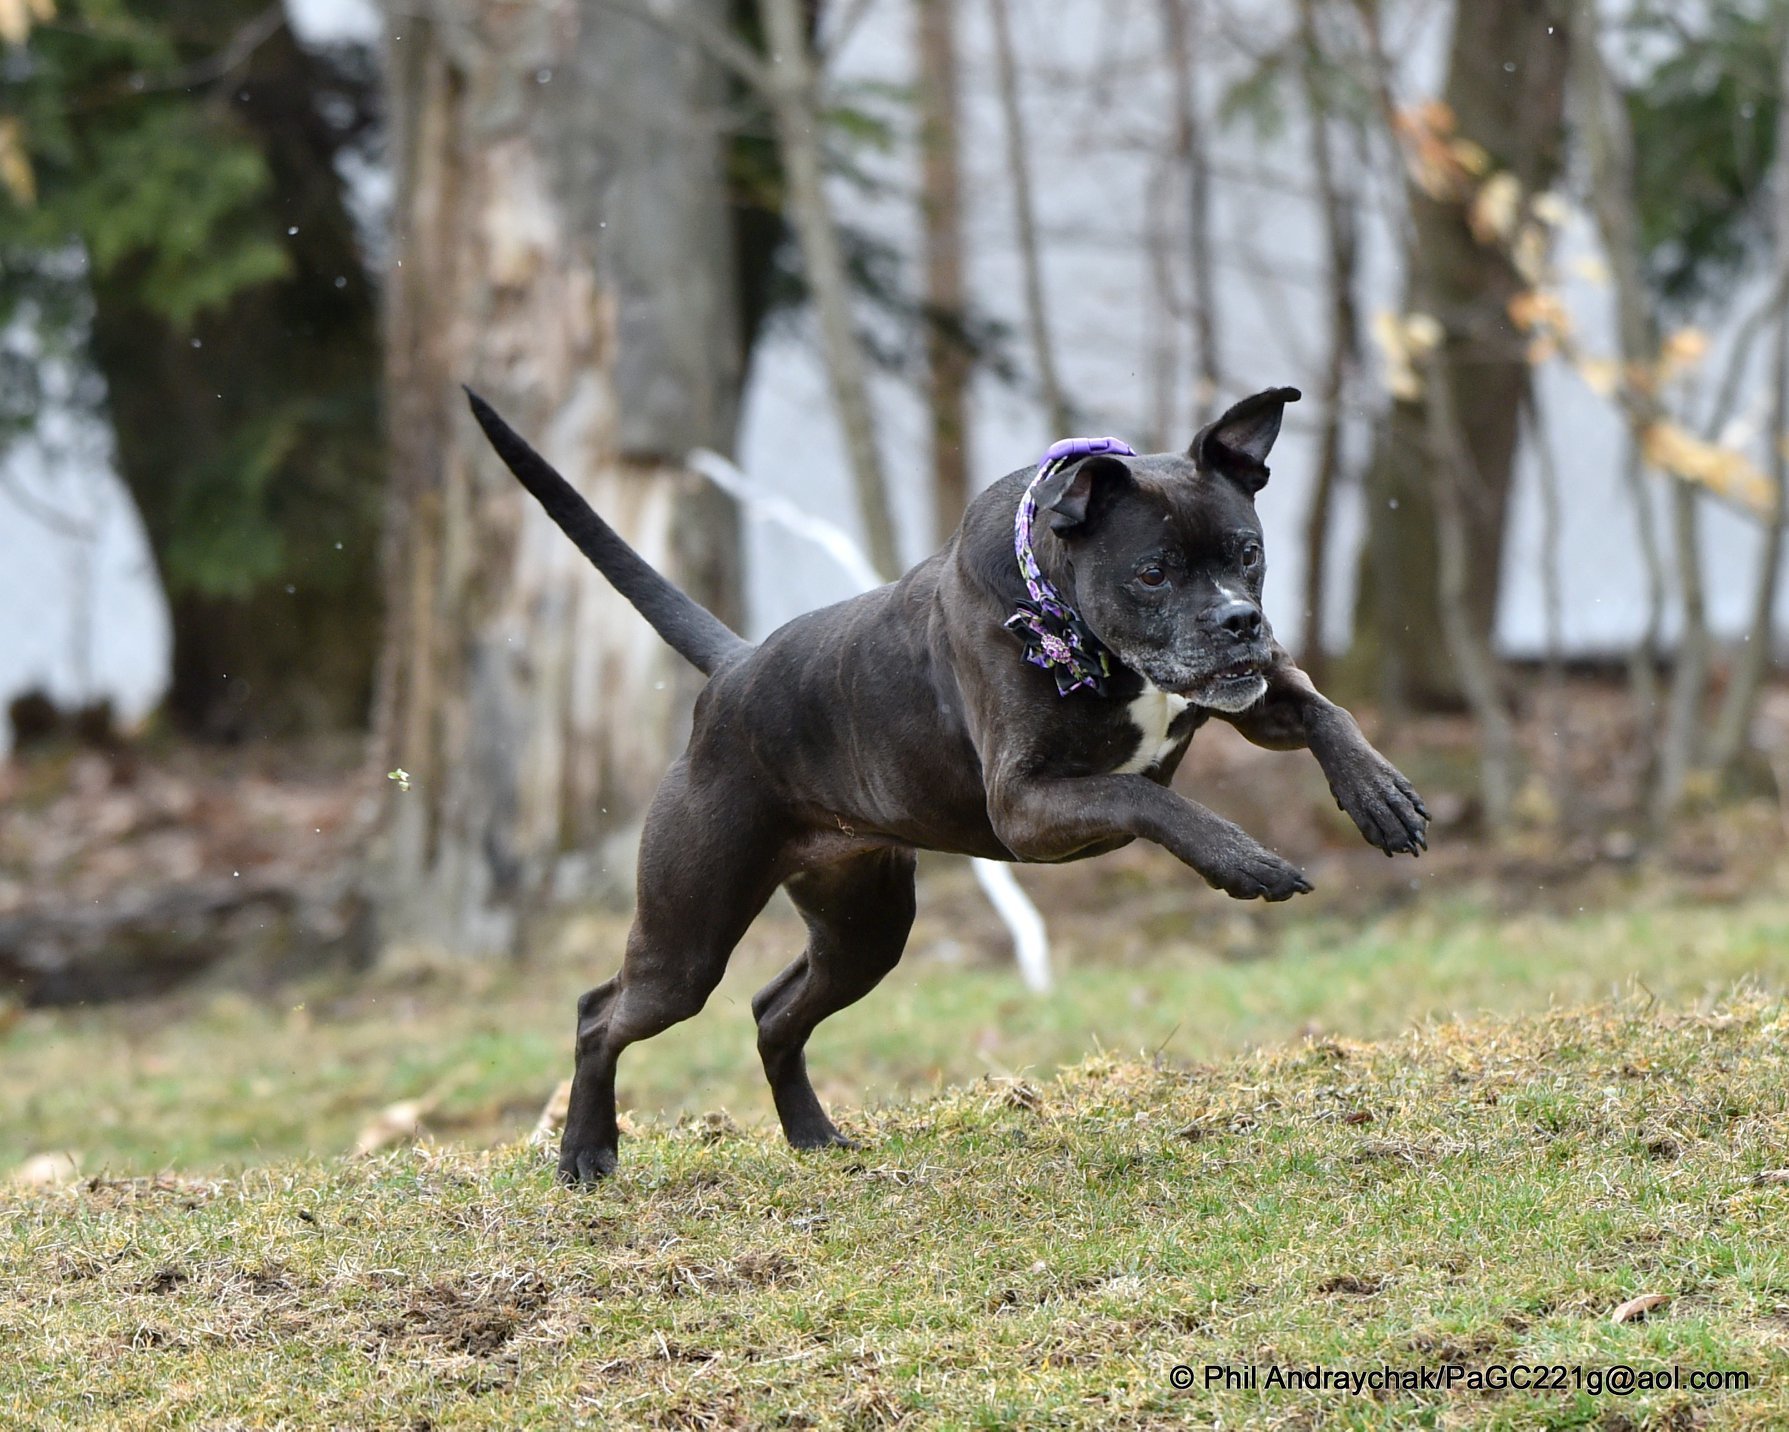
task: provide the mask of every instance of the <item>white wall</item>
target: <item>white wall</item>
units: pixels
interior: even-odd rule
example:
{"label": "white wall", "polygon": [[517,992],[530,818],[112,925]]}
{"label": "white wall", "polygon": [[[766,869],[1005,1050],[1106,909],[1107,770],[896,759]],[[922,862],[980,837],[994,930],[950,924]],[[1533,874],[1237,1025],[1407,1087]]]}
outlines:
{"label": "white wall", "polygon": [[[167,611],[136,509],[112,470],[109,433],[70,418],[67,407],[55,406],[30,440],[13,445],[0,466],[0,706],[24,690],[43,689],[61,704],[79,704],[109,696],[123,722],[134,722],[156,704],[166,683],[170,653]],[[66,389],[65,375],[46,370],[45,387],[52,394]],[[0,755],[11,741],[11,727],[0,712]]]}

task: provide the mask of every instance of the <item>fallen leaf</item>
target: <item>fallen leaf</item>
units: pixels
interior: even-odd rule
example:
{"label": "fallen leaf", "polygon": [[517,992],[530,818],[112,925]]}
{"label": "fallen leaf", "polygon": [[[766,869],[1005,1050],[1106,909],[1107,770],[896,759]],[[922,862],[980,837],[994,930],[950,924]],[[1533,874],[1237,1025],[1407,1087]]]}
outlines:
{"label": "fallen leaf", "polygon": [[1007,1107],[1023,1109],[1035,1112],[1041,1108],[1041,1099],[1037,1090],[1031,1085],[1022,1080],[1014,1079],[1003,1079],[995,1082],[1003,1091],[1002,1103]]}
{"label": "fallen leaf", "polygon": [[435,1105],[435,1099],[411,1099],[397,1102],[382,1110],[377,1117],[364,1127],[356,1140],[355,1154],[365,1156],[413,1138],[420,1132],[422,1121]]}
{"label": "fallen leaf", "polygon": [[548,1142],[561,1129],[568,1114],[572,1080],[567,1077],[559,1083],[543,1107],[530,1137],[530,1142],[537,1144]]}
{"label": "fallen leaf", "polygon": [[38,1154],[26,1160],[14,1173],[12,1181],[16,1186],[46,1188],[70,1182],[77,1176],[77,1159],[69,1151],[55,1151]]}
{"label": "fallen leaf", "polygon": [[1614,1309],[1609,1320],[1615,1324],[1621,1324],[1644,1317],[1648,1313],[1664,1306],[1670,1302],[1670,1295],[1658,1293],[1648,1293],[1631,1298]]}

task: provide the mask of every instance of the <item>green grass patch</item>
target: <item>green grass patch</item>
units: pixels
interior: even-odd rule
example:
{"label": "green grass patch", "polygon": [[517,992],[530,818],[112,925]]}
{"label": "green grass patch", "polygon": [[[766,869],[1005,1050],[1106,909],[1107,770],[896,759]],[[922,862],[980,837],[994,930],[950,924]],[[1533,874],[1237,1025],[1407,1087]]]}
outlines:
{"label": "green grass patch", "polygon": [[[1200,1062],[1315,1031],[1375,1039],[1432,1019],[1524,1012],[1649,992],[1676,1004],[1718,998],[1738,987],[1789,988],[1789,904],[1774,896],[1735,906],[1648,904],[1638,888],[1626,907],[1584,914],[1508,916],[1485,904],[1439,900],[1367,921],[1216,903],[1196,888],[1162,912],[1136,915],[1167,882],[1153,882],[1091,914],[1057,913],[1059,988],[1045,999],[1026,994],[1006,961],[974,957],[973,919],[991,923],[972,897],[929,891],[907,961],[866,1000],[821,1026],[808,1059],[824,1099],[845,1109],[918,1095],[985,1075],[1045,1073],[1098,1052]],[[0,1174],[32,1153],[71,1150],[84,1173],[228,1172],[285,1157],[345,1152],[380,1110],[399,1100],[424,1100],[429,1131],[446,1142],[488,1146],[524,1134],[569,1065],[575,996],[613,971],[624,928],[618,920],[589,919],[524,968],[433,965],[317,982],[265,999],[201,992],[139,1006],[24,1013],[0,1038]],[[669,1117],[723,1110],[749,1128],[772,1117],[755,1050],[749,998],[799,947],[803,932],[792,911],[773,908],[752,931],[702,1016],[628,1052],[621,1065],[622,1106]]]}
{"label": "green grass patch", "polygon": [[[1778,1001],[1750,997],[1692,1013],[1641,1000],[1499,1022],[1428,1025],[1379,1045],[1326,1036],[1190,1067],[1105,1056],[1050,1077],[994,1079],[845,1117],[862,1150],[796,1156],[771,1133],[718,1118],[639,1122],[618,1177],[592,1192],[556,1188],[547,1149],[516,1142],[486,1152],[425,1145],[358,1160],[283,1162],[228,1178],[86,1179],[68,1188],[0,1197],[0,1412],[18,1426],[682,1427],[1781,1427],[1789,1413],[1789,1185],[1770,1176],[1789,1164],[1788,1018]],[[1469,1385],[1469,1374],[1513,1366],[1745,1373],[1749,1388],[1537,1392]],[[1360,1395],[1265,1386],[1269,1368],[1460,1370],[1455,1386]],[[1256,1368],[1256,1387],[1206,1388],[1205,1367]],[[1642,1292],[1669,1298],[1642,1319],[1614,1325],[1611,1310]],[[1192,1389],[1171,1385],[1176,1365],[1194,1369]]]}

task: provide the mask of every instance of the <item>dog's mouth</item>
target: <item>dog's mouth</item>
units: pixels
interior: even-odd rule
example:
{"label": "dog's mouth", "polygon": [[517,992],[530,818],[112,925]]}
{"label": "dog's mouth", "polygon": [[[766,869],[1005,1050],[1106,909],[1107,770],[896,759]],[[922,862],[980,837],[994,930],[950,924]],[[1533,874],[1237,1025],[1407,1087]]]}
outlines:
{"label": "dog's mouth", "polygon": [[1256,704],[1266,693],[1267,683],[1261,675],[1259,664],[1236,663],[1211,676],[1197,691],[1189,694],[1189,700],[1194,704],[1215,711],[1232,714],[1244,711]]}
{"label": "dog's mouth", "polygon": [[1267,663],[1263,653],[1237,657],[1219,666],[1208,668],[1177,686],[1177,692],[1196,705],[1227,713],[1239,712],[1255,704],[1265,694],[1266,686],[1262,673]]}
{"label": "dog's mouth", "polygon": [[[1195,652],[1179,659],[1165,652],[1150,653],[1150,657],[1126,662],[1158,688],[1186,699],[1192,704],[1226,712],[1242,711],[1261,699],[1267,687],[1263,675],[1272,654],[1262,646],[1252,645],[1239,653]],[[1226,658],[1220,662],[1211,659],[1220,655]]]}
{"label": "dog's mouth", "polygon": [[1236,660],[1212,672],[1206,679],[1206,684],[1219,684],[1249,681],[1259,676],[1263,664],[1259,658],[1250,657]]}

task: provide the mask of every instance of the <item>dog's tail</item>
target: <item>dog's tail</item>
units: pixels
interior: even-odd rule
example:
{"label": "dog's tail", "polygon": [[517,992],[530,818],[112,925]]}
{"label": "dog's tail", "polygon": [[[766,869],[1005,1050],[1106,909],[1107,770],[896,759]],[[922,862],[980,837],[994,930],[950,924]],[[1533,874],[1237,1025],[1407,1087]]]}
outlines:
{"label": "dog's tail", "polygon": [[470,408],[494,449],[518,479],[577,546],[673,649],[705,674],[710,674],[734,655],[749,650],[750,645],[651,566],[589,506],[588,502],[482,399],[468,388]]}

